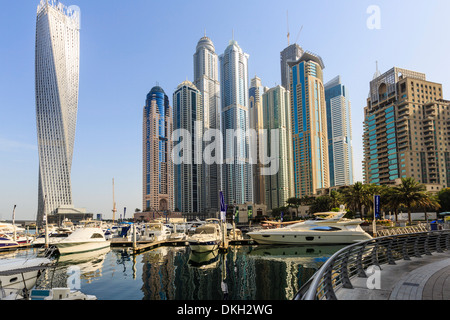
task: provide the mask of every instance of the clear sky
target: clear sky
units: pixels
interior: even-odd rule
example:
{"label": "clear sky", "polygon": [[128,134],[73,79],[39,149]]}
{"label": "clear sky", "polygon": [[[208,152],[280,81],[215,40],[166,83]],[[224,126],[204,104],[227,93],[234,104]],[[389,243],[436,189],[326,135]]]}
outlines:
{"label": "clear sky", "polygon": [[[142,209],[142,118],[146,95],[157,82],[167,93],[172,104],[172,95],[178,84],[187,79],[193,80],[193,56],[198,40],[206,33],[213,41],[218,54],[223,53],[234,31],[234,38],[249,56],[249,77],[259,76],[265,86],[272,87],[281,83],[279,54],[287,45],[287,10],[289,14],[290,43],[297,42],[305,49],[321,56],[325,62],[324,83],[340,74],[349,92],[351,101],[355,170],[355,179],[362,182],[362,134],[363,112],[377,60],[382,73],[395,66],[425,73],[428,80],[444,84],[444,98],[450,99],[450,63],[449,59],[450,45],[450,0],[414,0],[377,1],[353,0],[237,0],[219,1],[215,0],[167,1],[145,0],[122,1],[116,0],[63,0],[64,5],[78,5],[81,9],[81,67],[78,121],[72,171],[72,188],[75,207],[86,208],[88,212],[101,213],[107,218],[112,217],[112,179],[115,178],[115,191],[118,213],[126,206],[128,218],[136,208]],[[35,219],[37,210],[38,172],[34,79],[35,18],[38,0],[14,1],[0,0],[3,5],[0,11],[0,219],[10,219],[16,204],[16,219]],[[380,29],[367,28],[368,8],[371,4],[380,8]]]}

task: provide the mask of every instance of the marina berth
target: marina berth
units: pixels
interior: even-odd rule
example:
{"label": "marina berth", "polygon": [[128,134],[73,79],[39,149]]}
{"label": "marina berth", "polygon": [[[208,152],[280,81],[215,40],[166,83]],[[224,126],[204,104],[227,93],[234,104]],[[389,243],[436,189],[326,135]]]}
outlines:
{"label": "marina berth", "polygon": [[327,212],[325,213],[317,213],[314,220],[308,220],[294,224],[281,228],[261,230],[247,233],[247,235],[259,244],[291,244],[295,245],[312,244],[350,244],[361,241],[369,240],[373,238],[359,226],[364,222],[360,219],[348,219],[344,218],[345,212]]}
{"label": "marina berth", "polygon": [[207,252],[213,251],[219,248],[223,240],[222,228],[221,227],[220,220],[216,219],[207,219],[205,224],[197,227],[194,234],[188,238],[189,247],[193,251],[198,253]]}
{"label": "marina berth", "polygon": [[104,233],[102,229],[98,227],[86,227],[77,229],[71,234],[66,238],[54,244],[58,250],[61,255],[77,253],[90,251],[102,249],[110,246],[110,241],[106,240]]}

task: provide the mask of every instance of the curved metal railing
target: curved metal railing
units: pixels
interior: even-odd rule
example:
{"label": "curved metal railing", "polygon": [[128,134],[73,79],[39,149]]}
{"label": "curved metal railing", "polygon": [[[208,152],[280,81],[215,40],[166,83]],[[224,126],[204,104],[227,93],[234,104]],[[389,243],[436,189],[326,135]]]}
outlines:
{"label": "curved metal railing", "polygon": [[316,273],[300,290],[297,294],[294,300],[337,300],[336,291],[341,288],[353,289],[351,279],[357,277],[367,278],[366,270],[371,266],[380,266],[384,264],[389,264],[396,265],[395,261],[402,260],[409,260],[413,257],[421,257],[424,255],[430,255],[434,252],[443,252],[450,249],[450,230],[434,231],[387,236],[372,239],[368,241],[357,243],[342,249],[328,259],[320,269]]}

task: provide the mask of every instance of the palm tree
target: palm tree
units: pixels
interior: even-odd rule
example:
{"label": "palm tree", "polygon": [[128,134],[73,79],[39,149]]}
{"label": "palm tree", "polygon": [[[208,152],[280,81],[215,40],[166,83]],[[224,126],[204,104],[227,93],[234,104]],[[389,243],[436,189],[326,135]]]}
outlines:
{"label": "palm tree", "polygon": [[367,204],[370,197],[368,193],[367,186],[360,182],[357,182],[344,191],[343,201],[348,206],[346,207],[351,208],[355,211],[358,212],[362,215],[362,206]]}
{"label": "palm tree", "polygon": [[[298,215],[298,209],[302,204],[301,199],[294,197],[293,197],[286,200],[287,206],[288,207],[297,209],[296,210],[296,218]],[[291,214],[291,221],[293,217],[292,216],[292,211]]]}
{"label": "palm tree", "polygon": [[417,207],[422,205],[430,195],[426,193],[426,187],[418,182],[414,178],[409,177],[409,178],[401,178],[401,184],[393,187],[394,192],[397,193],[398,198],[399,202],[405,206],[408,212],[409,225],[413,224],[412,223],[411,212],[413,207]]}

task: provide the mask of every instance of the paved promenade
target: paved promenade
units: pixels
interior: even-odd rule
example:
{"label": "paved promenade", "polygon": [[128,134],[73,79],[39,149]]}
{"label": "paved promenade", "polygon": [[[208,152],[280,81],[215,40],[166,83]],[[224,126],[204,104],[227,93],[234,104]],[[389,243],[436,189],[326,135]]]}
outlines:
{"label": "paved promenade", "polygon": [[[450,252],[447,251],[443,253],[434,253],[431,255],[423,255],[422,258],[411,257],[409,261],[402,260],[396,261],[396,265],[381,265],[381,270],[379,274],[379,289],[368,289],[368,279],[364,278],[351,279],[354,289],[339,289],[336,293],[338,300],[443,300],[450,300]],[[373,279],[369,273],[369,278]]]}

